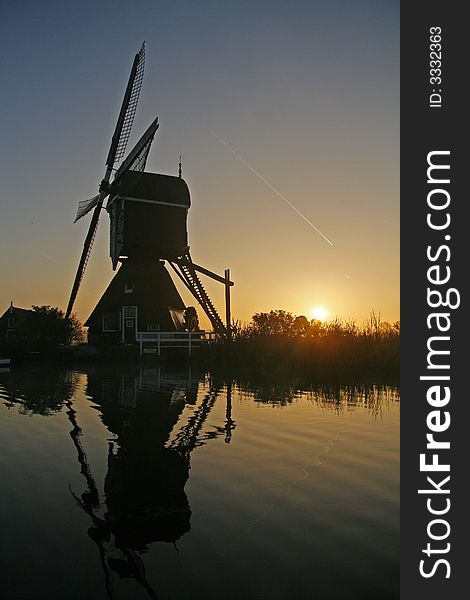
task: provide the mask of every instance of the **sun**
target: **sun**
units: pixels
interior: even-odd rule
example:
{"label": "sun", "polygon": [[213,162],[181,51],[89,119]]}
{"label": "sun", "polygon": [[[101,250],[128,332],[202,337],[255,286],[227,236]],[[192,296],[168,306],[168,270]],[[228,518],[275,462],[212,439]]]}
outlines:
{"label": "sun", "polygon": [[326,318],[328,314],[327,310],[322,306],[317,306],[312,309],[310,314],[312,319],[315,319],[320,321],[324,321]]}

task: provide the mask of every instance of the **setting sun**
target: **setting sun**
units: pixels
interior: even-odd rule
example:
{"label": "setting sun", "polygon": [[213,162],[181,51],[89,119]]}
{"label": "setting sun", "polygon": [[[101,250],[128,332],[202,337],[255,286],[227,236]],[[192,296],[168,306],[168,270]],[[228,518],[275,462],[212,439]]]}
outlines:
{"label": "setting sun", "polygon": [[321,306],[317,306],[312,309],[310,314],[312,318],[320,321],[324,321],[329,313]]}

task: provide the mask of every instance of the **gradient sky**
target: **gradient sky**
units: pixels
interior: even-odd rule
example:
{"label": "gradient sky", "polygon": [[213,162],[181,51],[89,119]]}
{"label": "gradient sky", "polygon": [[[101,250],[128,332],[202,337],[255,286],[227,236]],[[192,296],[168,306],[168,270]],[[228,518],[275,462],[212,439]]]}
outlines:
{"label": "gradient sky", "polygon": [[[233,280],[233,317],[248,322],[253,313],[278,308],[309,316],[313,307],[323,305],[331,317],[354,318],[361,324],[372,308],[390,322],[399,319],[399,2],[394,0],[250,1],[81,1],[18,2],[0,2],[1,137],[0,184],[0,314],[13,299],[15,305],[49,304],[65,309],[90,218],[73,225],[78,200],[93,196],[104,173],[104,164],[133,58],[144,39],[146,43],[145,76],[129,149],[157,114],[161,123],[146,166],[149,171],[177,174],[179,153],[183,155],[183,175],[191,190],[192,204],[189,215],[189,241],[194,261],[218,272],[230,267]],[[74,308],[81,319],[86,319],[113,275],[108,252],[109,220],[104,212],[92,256]],[[333,242],[332,247],[210,132],[221,138]],[[223,287],[209,281],[207,289],[223,313]],[[183,292],[188,305],[194,302]]]}

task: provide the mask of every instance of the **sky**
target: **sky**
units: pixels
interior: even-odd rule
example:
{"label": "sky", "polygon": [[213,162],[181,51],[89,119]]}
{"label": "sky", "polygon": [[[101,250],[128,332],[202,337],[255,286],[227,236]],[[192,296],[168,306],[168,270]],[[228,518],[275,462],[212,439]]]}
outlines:
{"label": "sky", "polygon": [[[78,201],[96,195],[134,55],[146,40],[146,62],[144,80],[128,150],[156,115],[161,122],[147,162],[147,171],[177,174],[180,153],[192,203],[188,220],[190,251],[195,262],[221,274],[229,267],[236,287],[232,288],[232,317],[246,324],[255,312],[282,309],[311,318],[313,308],[322,306],[330,318],[354,319],[360,325],[373,310],[389,323],[399,319],[399,2],[394,0],[226,1],[90,1],[0,2],[0,130],[0,314],[9,306],[53,305],[65,310],[90,217],[73,224]],[[108,253],[109,219],[104,210],[92,254],[74,309],[84,322],[114,275]],[[208,281],[206,288],[223,315],[224,288],[219,283]],[[195,303],[177,282],[187,305]]]}

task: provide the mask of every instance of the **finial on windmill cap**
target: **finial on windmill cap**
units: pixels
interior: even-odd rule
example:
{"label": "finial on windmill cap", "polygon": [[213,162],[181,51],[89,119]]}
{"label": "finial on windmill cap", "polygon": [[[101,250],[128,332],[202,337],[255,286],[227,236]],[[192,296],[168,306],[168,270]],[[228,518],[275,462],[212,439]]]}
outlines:
{"label": "finial on windmill cap", "polygon": [[182,169],[181,154],[179,157],[179,169],[178,174],[179,172],[179,178],[183,177],[182,176]]}
{"label": "finial on windmill cap", "polygon": [[13,311],[13,300],[11,300],[10,307],[10,315]]}

